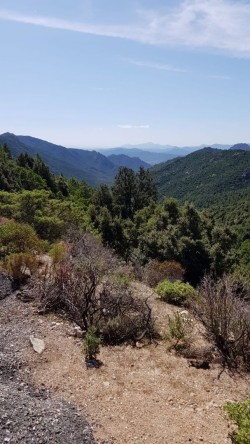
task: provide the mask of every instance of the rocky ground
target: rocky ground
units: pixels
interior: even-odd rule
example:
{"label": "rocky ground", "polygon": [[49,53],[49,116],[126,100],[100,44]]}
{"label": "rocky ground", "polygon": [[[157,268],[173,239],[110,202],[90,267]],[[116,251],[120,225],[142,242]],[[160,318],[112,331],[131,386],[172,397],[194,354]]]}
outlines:
{"label": "rocky ground", "polygon": [[62,399],[55,398],[44,385],[35,386],[32,382],[32,370],[25,361],[23,352],[27,346],[27,340],[32,331],[29,307],[18,301],[14,295],[1,302],[0,327],[0,443],[45,444],[49,443],[58,444],[74,443],[79,444],[94,444],[91,428],[86,420],[77,407]]}
{"label": "rocky ground", "polygon": [[[184,444],[188,443],[229,444],[231,428],[223,411],[224,402],[245,399],[249,392],[249,378],[238,375],[232,376],[224,371],[219,378],[221,367],[214,362],[209,370],[200,369],[190,366],[187,360],[168,350],[165,342],[147,345],[139,344],[134,348],[129,345],[114,347],[103,347],[100,356],[103,365],[98,369],[87,369],[82,351],[81,339],[76,338],[73,326],[67,321],[54,315],[40,316],[37,312],[36,304],[22,302],[12,295],[0,302],[0,442],[21,443],[91,443],[95,442],[110,444]],[[149,297],[154,313],[161,328],[164,328],[168,314],[172,314],[173,308],[158,300],[151,290],[140,284],[135,284],[134,291],[142,297]],[[45,350],[40,354],[34,352],[29,339],[31,335],[44,340]],[[202,332],[196,325],[194,341],[195,345],[203,343]]]}

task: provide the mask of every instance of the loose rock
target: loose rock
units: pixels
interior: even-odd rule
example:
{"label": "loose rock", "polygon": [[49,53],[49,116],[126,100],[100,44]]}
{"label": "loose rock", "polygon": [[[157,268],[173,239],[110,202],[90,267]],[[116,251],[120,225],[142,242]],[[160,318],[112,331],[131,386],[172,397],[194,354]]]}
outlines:
{"label": "loose rock", "polygon": [[45,342],[41,339],[36,338],[32,336],[30,336],[30,341],[33,347],[34,351],[40,354],[45,350]]}

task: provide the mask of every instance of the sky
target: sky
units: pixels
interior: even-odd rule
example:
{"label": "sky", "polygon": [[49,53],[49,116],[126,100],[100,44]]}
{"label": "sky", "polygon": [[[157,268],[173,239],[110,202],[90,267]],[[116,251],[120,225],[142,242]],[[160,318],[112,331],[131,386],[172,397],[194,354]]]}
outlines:
{"label": "sky", "polygon": [[150,142],[180,146],[220,143],[227,144],[250,141],[250,0],[50,0],[0,0],[0,94],[1,100],[0,123],[0,133],[9,132],[36,137],[69,147],[109,147]]}

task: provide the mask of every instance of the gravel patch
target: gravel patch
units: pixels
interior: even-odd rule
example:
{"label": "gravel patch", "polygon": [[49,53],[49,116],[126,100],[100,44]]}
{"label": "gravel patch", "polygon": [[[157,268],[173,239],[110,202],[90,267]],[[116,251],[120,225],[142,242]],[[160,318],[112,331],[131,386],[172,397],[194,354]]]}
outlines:
{"label": "gravel patch", "polygon": [[72,406],[67,402],[53,399],[42,391],[37,391],[26,385],[16,381],[5,381],[5,383],[0,382],[0,442],[3,443],[47,444],[45,443],[62,444],[68,443],[83,444],[89,444],[94,443],[91,430],[87,422],[78,412],[76,408]]}

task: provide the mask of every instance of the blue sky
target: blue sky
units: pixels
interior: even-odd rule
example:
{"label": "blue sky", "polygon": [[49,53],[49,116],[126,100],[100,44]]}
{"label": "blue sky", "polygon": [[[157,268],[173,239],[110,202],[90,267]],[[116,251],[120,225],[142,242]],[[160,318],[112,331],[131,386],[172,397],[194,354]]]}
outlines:
{"label": "blue sky", "polygon": [[0,134],[7,131],[41,138],[69,147],[103,147],[152,142],[179,146],[220,143],[250,142],[250,1],[240,0],[87,0],[0,0],[0,55],[1,59],[0,82],[1,93]]}

